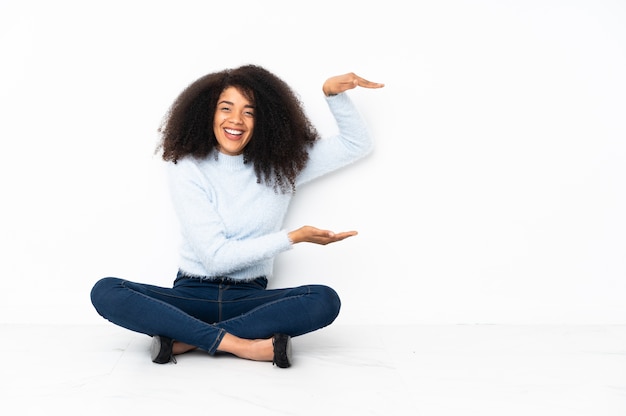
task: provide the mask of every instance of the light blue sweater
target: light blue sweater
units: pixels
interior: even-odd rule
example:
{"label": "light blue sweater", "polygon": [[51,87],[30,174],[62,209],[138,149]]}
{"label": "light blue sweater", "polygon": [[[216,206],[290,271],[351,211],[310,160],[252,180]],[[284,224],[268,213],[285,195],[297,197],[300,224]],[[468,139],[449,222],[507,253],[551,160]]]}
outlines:
{"label": "light blue sweater", "polygon": [[[258,183],[251,163],[243,164],[243,156],[229,156],[218,152],[218,158],[213,154],[201,160],[189,156],[176,163],[168,163],[168,176],[170,192],[182,235],[179,265],[180,270],[189,275],[204,277],[226,276],[232,279],[249,280],[261,276],[272,277],[275,256],[293,246],[288,237],[288,230],[282,229],[284,220],[292,195],[275,192],[273,187]],[[347,165],[368,154],[372,148],[372,142],[364,121],[346,93],[325,98],[337,124],[339,135],[318,140],[310,152],[310,157],[306,167],[297,178],[296,187],[327,173]]]}

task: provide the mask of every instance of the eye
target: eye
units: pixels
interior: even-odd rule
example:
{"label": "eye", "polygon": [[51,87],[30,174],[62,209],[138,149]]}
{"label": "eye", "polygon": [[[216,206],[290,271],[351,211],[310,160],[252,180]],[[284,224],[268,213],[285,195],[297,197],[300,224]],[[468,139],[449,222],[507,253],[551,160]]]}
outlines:
{"label": "eye", "polygon": [[245,114],[245,115],[250,117],[254,117],[254,112],[252,111],[247,111],[243,113]]}

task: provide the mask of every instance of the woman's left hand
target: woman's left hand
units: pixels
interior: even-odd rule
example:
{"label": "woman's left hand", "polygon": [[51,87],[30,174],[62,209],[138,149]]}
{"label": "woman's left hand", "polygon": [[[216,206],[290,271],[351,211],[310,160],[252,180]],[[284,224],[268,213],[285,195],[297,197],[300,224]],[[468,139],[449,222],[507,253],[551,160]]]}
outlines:
{"label": "woman's left hand", "polygon": [[326,96],[335,95],[357,87],[357,86],[365,88],[380,88],[384,87],[384,84],[369,81],[351,72],[349,73],[332,77],[327,79],[323,85],[323,91]]}

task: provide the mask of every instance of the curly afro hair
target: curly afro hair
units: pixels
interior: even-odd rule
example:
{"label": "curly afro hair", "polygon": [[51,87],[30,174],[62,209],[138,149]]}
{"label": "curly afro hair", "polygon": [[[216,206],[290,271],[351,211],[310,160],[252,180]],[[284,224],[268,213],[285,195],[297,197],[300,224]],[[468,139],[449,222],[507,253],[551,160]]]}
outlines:
{"label": "curly afro hair", "polygon": [[255,122],[253,134],[243,153],[245,163],[252,163],[257,177],[257,183],[263,183],[283,193],[295,192],[295,178],[308,162],[308,149],[320,136],[305,113],[302,103],[290,87],[282,80],[267,70],[257,65],[245,65],[240,67],[207,74],[186,87],[173,103],[168,111],[160,128],[161,140],[159,147],[162,151],[163,160],[175,163],[186,156],[205,158],[213,151],[217,152],[218,143],[213,131],[213,120],[219,96],[227,87],[236,87],[255,107]]}

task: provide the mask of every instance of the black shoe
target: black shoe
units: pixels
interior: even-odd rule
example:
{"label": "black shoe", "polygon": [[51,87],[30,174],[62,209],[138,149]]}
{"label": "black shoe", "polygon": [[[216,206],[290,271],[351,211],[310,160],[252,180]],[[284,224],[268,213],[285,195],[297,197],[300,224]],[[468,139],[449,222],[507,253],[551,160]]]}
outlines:
{"label": "black shoe", "polygon": [[151,356],[152,362],[159,364],[163,364],[168,363],[171,361],[175,363],[177,362],[173,354],[173,344],[174,340],[168,337],[156,335],[152,337]]}
{"label": "black shoe", "polygon": [[287,368],[291,366],[292,357],[291,340],[291,336],[284,334],[275,334],[272,339],[274,350],[273,364],[281,368]]}

